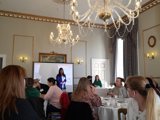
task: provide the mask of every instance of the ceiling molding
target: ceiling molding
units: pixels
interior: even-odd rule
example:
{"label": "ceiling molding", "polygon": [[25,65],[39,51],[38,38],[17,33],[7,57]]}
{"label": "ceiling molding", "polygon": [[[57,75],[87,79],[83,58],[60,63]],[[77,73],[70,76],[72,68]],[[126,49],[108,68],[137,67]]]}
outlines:
{"label": "ceiling molding", "polygon": [[[36,21],[47,22],[54,23],[65,24],[63,23],[67,24],[68,23],[72,25],[76,25],[77,27],[77,25],[73,20],[59,19],[61,18],[48,17],[36,15],[29,14],[16,12],[8,11],[0,10],[0,16],[8,17],[17,18],[31,20]],[[151,8],[159,4],[160,2],[160,0],[151,0],[143,5],[142,6],[142,7],[140,11],[140,13],[142,13]],[[102,24],[94,24],[93,28],[98,28],[103,29],[106,27]],[[110,29],[114,26],[111,24],[107,26],[108,28],[109,29]],[[84,26],[84,27],[88,27],[86,23]],[[124,16],[123,18],[125,19],[126,17]]]}
{"label": "ceiling molding", "polygon": [[150,0],[150,1],[146,3],[143,5],[142,6],[140,13],[142,13],[151,8],[159,4],[160,2],[160,0]]}
{"label": "ceiling molding", "polygon": [[[17,12],[7,11],[0,10],[0,16],[8,17],[17,18],[31,20],[36,21],[47,22],[54,23],[65,24],[69,23],[71,25],[77,25],[73,20],[59,19],[61,18],[48,17],[35,15],[22,13]],[[101,24],[94,24],[94,28],[103,28],[105,27]],[[87,27],[87,23],[86,25],[83,26],[86,27]]]}

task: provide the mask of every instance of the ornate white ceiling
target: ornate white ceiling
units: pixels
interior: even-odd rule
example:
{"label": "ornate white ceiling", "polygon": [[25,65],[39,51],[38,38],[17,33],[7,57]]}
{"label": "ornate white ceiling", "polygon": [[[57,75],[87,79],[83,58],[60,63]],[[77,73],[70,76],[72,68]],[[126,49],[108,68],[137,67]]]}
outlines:
{"label": "ornate white ceiling", "polygon": [[[64,4],[61,4],[58,2],[62,0],[0,0],[0,10],[16,12],[29,14],[42,16],[49,17],[60,18],[65,19],[69,19],[71,20],[69,4],[68,6],[66,3],[65,8],[65,18],[64,15]],[[87,7],[86,0],[78,0],[79,4],[79,5],[81,9],[80,11],[83,11],[87,9]],[[144,4],[151,0],[143,0],[142,4]],[[97,23],[100,23],[100,21],[97,21]],[[123,0],[125,1],[127,0]]]}

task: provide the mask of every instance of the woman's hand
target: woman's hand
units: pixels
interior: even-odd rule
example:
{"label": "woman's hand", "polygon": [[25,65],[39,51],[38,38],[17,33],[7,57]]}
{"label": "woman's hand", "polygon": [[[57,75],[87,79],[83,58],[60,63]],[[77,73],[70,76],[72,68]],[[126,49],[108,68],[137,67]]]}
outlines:
{"label": "woman's hand", "polygon": [[40,97],[44,99],[45,94],[40,94]]}
{"label": "woman's hand", "polygon": [[112,92],[108,93],[106,94],[112,97],[114,97],[116,95]]}

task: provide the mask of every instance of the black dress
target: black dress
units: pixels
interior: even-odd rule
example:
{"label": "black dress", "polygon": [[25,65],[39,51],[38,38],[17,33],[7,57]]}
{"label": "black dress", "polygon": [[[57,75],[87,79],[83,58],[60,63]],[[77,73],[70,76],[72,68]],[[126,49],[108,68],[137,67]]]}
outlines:
{"label": "black dress", "polygon": [[[9,110],[5,111],[4,119],[3,120],[40,120],[40,119],[37,114],[33,109],[29,102],[28,101],[24,99],[19,99],[19,97],[16,101],[16,105],[17,109],[18,112],[12,111],[8,109]],[[2,120],[2,114],[1,112],[0,115],[0,120]]]}
{"label": "black dress", "polygon": [[33,98],[29,98],[27,99],[33,108],[34,110],[40,118],[40,120],[45,120],[45,116],[44,105],[44,99],[43,99],[39,97],[35,97]]}
{"label": "black dress", "polygon": [[68,110],[67,111],[65,120],[93,120],[94,119],[92,115],[92,111],[90,105],[88,103],[82,102],[78,102],[72,101],[70,105],[69,106]]}

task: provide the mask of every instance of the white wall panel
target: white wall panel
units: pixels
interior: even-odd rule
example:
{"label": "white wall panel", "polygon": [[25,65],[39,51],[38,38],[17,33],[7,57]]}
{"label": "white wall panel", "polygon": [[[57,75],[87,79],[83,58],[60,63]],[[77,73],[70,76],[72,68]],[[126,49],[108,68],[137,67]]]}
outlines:
{"label": "white wall panel", "polygon": [[[13,64],[20,65],[24,67],[27,71],[27,75],[31,77],[32,75],[32,69],[33,53],[34,42],[34,38],[33,36],[21,35],[14,35],[13,38],[13,58],[12,58],[13,60]],[[23,56],[28,58],[29,59],[25,62],[21,62],[19,59],[20,56]]]}

